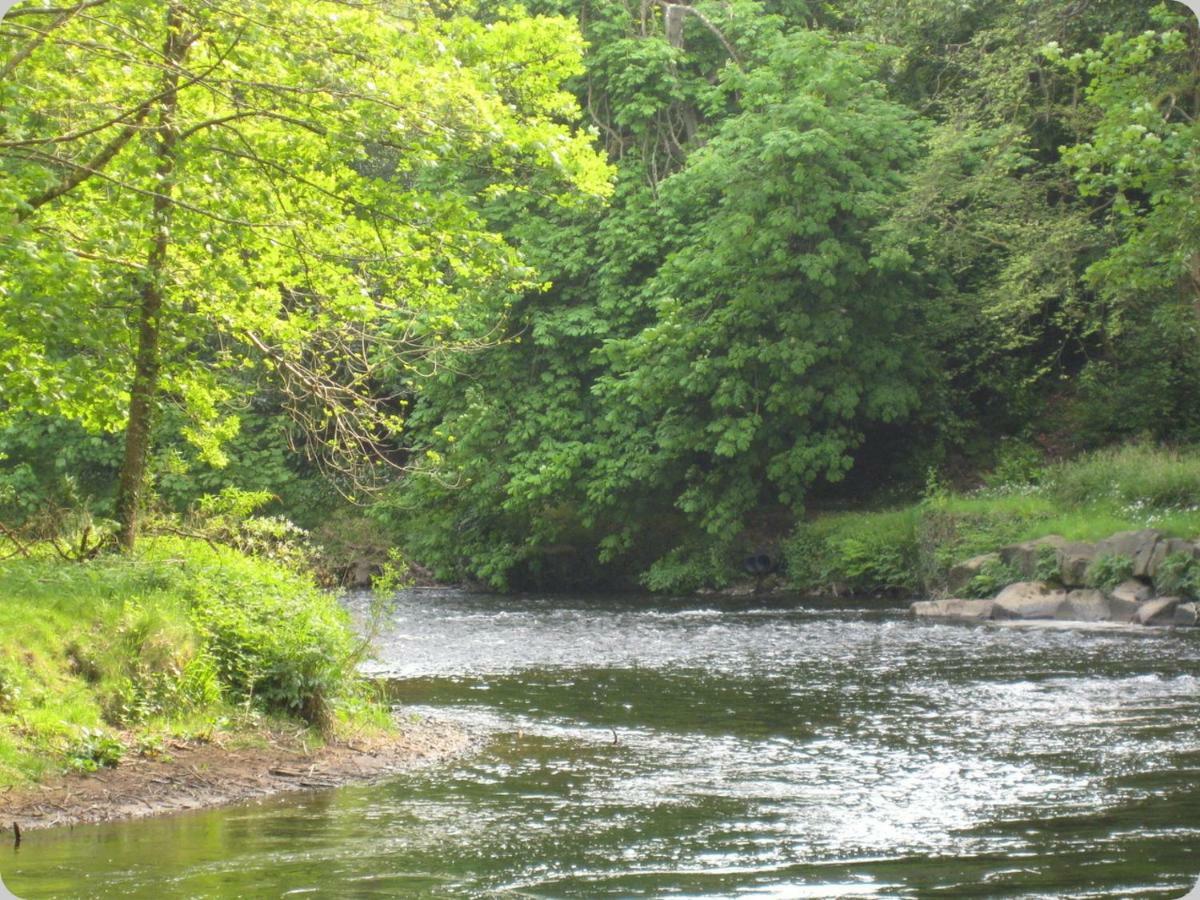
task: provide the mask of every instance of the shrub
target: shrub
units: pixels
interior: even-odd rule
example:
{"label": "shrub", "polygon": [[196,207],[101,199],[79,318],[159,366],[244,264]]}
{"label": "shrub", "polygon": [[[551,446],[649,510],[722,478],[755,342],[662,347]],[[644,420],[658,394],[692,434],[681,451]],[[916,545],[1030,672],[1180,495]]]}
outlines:
{"label": "shrub", "polygon": [[789,582],[802,589],[823,587],[835,584],[855,593],[901,593],[915,591],[919,585],[916,510],[908,509],[891,512],[831,516],[797,527],[782,546]]}
{"label": "shrub", "polygon": [[1021,575],[1015,568],[998,560],[992,560],[983,566],[980,571],[968,584],[964,594],[972,598],[984,598],[991,597],[1005,587],[1015,582],[1022,580]]}
{"label": "shrub", "polygon": [[933,590],[945,586],[950,568],[961,560],[993,551],[1004,545],[1024,539],[1031,531],[1038,531],[1038,522],[1044,515],[1042,499],[1033,497],[997,498],[962,497],[948,495],[921,503],[918,526],[921,582],[926,589]]}
{"label": "shrub", "polygon": [[94,772],[103,767],[115,767],[124,755],[125,748],[119,740],[100,729],[83,728],[77,738],[69,743],[64,754],[68,768],[82,772]]}
{"label": "shrub", "polygon": [[317,555],[307,532],[282,516],[262,516],[255,513],[278,498],[266,491],[247,491],[227,486],[218,493],[199,497],[190,518],[190,526],[207,540],[231,547],[247,555],[280,563],[298,571],[308,571]]}
{"label": "shrub", "polygon": [[[353,678],[353,638],[348,616],[332,596],[318,589],[309,578],[269,561],[253,559],[227,548],[213,548],[193,542],[179,572],[179,590],[188,604],[192,620],[203,640],[203,649],[232,701],[258,705],[266,711],[298,715],[313,724],[329,724],[329,702],[345,689]],[[158,543],[155,554],[170,553],[170,543]]]}
{"label": "shrub", "polygon": [[[103,557],[77,565],[42,559],[10,560],[0,566],[0,594],[10,601],[0,606],[0,715],[7,709],[25,718],[35,709],[46,729],[96,727],[102,722],[123,727],[204,712],[229,700],[267,712],[294,715],[321,726],[331,724],[331,705],[355,689],[354,639],[349,620],[333,596],[319,590],[309,578],[277,562],[247,557],[234,549],[181,538],[144,539],[137,557]],[[4,659],[15,658],[19,647],[23,666],[10,677]]]}
{"label": "shrub", "polygon": [[1192,599],[1200,598],[1200,561],[1189,554],[1178,553],[1167,556],[1161,564],[1155,576],[1155,586],[1159,594],[1180,596]]}
{"label": "shrub", "polygon": [[1088,567],[1085,574],[1085,580],[1088,586],[1108,590],[1113,588],[1133,576],[1133,561],[1126,556],[1110,555],[1104,555],[1096,558]]}
{"label": "shrub", "polygon": [[1059,562],[1058,553],[1055,547],[1044,544],[1038,548],[1034,576],[1036,580],[1048,582],[1061,581],[1062,575]]}
{"label": "shrub", "polygon": [[731,554],[728,547],[723,544],[712,545],[698,539],[684,540],[680,546],[673,548],[652,564],[640,578],[642,584],[650,591],[683,593],[692,592],[704,587],[722,587],[729,583],[734,573],[730,560]]}
{"label": "shrub", "polygon": [[1124,504],[1141,504],[1158,508],[1200,506],[1200,453],[1187,453],[1144,444],[1132,444],[1099,451],[1073,461],[1057,465],[1049,475],[1050,492],[1061,503],[1078,506],[1106,501]]}
{"label": "shrub", "polygon": [[1001,442],[993,470],[982,477],[987,488],[997,491],[1004,491],[1022,488],[1040,483],[1045,473],[1043,455],[1036,447],[1011,439],[1006,439]]}

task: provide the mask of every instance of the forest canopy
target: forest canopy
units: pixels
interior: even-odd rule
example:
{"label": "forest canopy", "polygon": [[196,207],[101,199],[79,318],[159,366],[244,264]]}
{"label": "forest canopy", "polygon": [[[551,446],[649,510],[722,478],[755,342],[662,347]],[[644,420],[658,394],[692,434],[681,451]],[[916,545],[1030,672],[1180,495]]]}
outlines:
{"label": "forest canopy", "polygon": [[351,513],[436,576],[504,587],[608,581],[673,591],[723,583],[744,553],[774,542],[816,510],[916,498],[930,476],[969,481],[1010,451],[1058,458],[1135,438],[1178,443],[1200,442],[1200,25],[1183,5],[1044,1],[546,0],[504,7],[479,2],[87,0],[58,8],[20,2],[0,26],[0,521],[18,523],[44,501],[86,503],[131,545],[145,510],[179,511],[225,486],[274,492],[283,512],[310,526],[341,506],[326,482],[359,505]]}

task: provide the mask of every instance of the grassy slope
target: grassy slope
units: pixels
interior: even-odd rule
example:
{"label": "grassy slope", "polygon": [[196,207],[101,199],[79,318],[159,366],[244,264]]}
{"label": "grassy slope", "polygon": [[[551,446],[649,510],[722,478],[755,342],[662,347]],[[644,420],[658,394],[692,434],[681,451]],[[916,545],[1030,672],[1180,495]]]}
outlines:
{"label": "grassy slope", "polygon": [[365,699],[353,673],[354,640],[346,616],[332,597],[316,589],[308,578],[281,566],[193,540],[147,540],[136,558],[105,558],[82,564],[46,559],[14,559],[0,564],[0,786],[31,781],[66,768],[94,768],[128,752],[151,752],[169,735],[201,737],[220,731],[248,732],[270,720],[289,719],[330,728],[349,719],[380,724],[386,716]]}
{"label": "grassy slope", "polygon": [[1124,530],[1156,528],[1170,535],[1190,539],[1200,536],[1200,450],[1180,451],[1134,445],[1097,453],[1031,473],[1033,480],[1000,484],[969,494],[938,492],[918,504],[894,510],[829,514],[816,518],[798,529],[784,544],[790,582],[799,589],[828,589],[834,586],[851,591],[910,593],[939,590],[953,563],[1013,542],[1054,534],[1078,541],[1094,541]]}

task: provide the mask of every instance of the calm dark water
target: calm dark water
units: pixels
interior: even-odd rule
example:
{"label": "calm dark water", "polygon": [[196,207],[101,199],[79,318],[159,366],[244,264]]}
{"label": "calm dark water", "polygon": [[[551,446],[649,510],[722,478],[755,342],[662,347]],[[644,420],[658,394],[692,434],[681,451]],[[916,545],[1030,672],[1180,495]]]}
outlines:
{"label": "calm dark water", "polygon": [[413,712],[455,720],[482,736],[477,753],[375,786],[338,790],[129,824],[34,833],[20,850],[0,853],[3,880],[20,897],[382,897],[402,896],[639,897],[1181,897],[1200,874],[1200,633],[1042,630],[917,623],[894,611],[748,601],[655,603],[622,599],[488,598],[443,591],[414,591],[400,597],[374,665]]}

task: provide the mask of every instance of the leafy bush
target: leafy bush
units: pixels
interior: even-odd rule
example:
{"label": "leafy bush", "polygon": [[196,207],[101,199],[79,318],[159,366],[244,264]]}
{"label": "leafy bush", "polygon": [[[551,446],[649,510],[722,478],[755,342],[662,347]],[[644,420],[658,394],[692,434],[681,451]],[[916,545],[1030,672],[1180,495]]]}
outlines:
{"label": "leafy bush", "polygon": [[1062,575],[1056,548],[1045,544],[1038,548],[1034,576],[1036,580],[1048,582],[1061,581]]}
{"label": "leafy bush", "polygon": [[1104,555],[1096,558],[1088,567],[1085,574],[1085,580],[1088,586],[1106,590],[1110,590],[1133,576],[1133,562],[1128,556],[1112,555]]}
{"label": "leafy bush", "polygon": [[1200,561],[1189,554],[1177,553],[1168,556],[1160,565],[1155,577],[1155,586],[1159,594],[1180,596],[1192,599],[1200,599]]}
{"label": "leafy bush", "polygon": [[712,546],[699,541],[686,541],[681,546],[673,548],[650,566],[641,577],[642,584],[651,591],[687,593],[708,586],[722,587],[730,582],[733,573],[728,547],[724,545]]}
{"label": "leafy bush", "polygon": [[101,768],[115,767],[124,755],[125,749],[121,742],[101,729],[84,728],[76,739],[69,743],[64,753],[68,769],[83,772],[94,772]]}
{"label": "leafy bush", "polygon": [[9,559],[0,567],[0,668],[0,734],[11,733],[10,741],[0,740],[0,783],[37,776],[57,754],[77,769],[104,758],[103,726],[135,727],[228,715],[232,702],[257,712],[298,716],[323,728],[350,710],[367,709],[355,676],[355,640],[347,618],[334,597],[317,589],[310,579],[285,566],[193,539],[153,538],[144,540],[136,557],[103,557],[77,564],[49,558]]}
{"label": "leafy bush", "polygon": [[895,512],[872,514],[844,514],[816,520],[798,527],[782,546],[789,581],[800,589],[809,589],[835,585],[856,593],[904,593],[916,590],[919,585],[916,516],[915,510],[900,510]]}
{"label": "leafy bush", "polygon": [[197,501],[188,521],[190,529],[209,541],[226,545],[248,555],[276,562],[297,570],[309,570],[315,557],[315,549],[310,542],[308,532],[281,516],[263,516],[255,514],[277,498],[267,491],[248,491],[228,486],[216,494],[202,496]]}
{"label": "leafy bush", "polygon": [[[353,677],[353,639],[347,615],[332,596],[319,590],[308,578],[269,562],[251,558],[225,548],[212,548],[192,542],[178,576],[178,589],[190,607],[191,619],[202,638],[204,649],[231,699],[244,703],[257,703],[263,710],[297,715],[314,724],[328,724],[329,703],[348,686]],[[158,542],[154,554],[170,554],[171,543]]]}
{"label": "leafy bush", "polygon": [[1007,438],[1001,442],[994,469],[983,476],[984,484],[992,490],[1011,490],[1038,484],[1045,475],[1043,454],[1037,448],[1025,443]]}
{"label": "leafy bush", "polygon": [[1039,523],[1045,516],[1040,498],[1024,495],[1013,497],[991,497],[985,498],[945,495],[927,500],[920,505],[918,525],[919,569],[922,586],[931,591],[945,586],[950,569],[960,560],[995,551],[999,547],[1025,539],[1030,532],[1043,533]]}
{"label": "leafy bush", "polygon": [[977,598],[984,598],[991,597],[1005,587],[1015,582],[1022,580],[1021,574],[1013,567],[998,560],[991,560],[981,568],[980,572],[969,582],[966,589],[963,593],[968,597]]}

